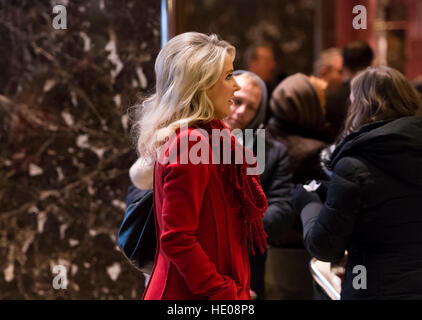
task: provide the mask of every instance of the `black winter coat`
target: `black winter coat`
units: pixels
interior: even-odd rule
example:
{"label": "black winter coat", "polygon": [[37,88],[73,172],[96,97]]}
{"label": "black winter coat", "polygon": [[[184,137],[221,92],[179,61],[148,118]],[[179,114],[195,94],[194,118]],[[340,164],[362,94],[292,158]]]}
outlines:
{"label": "black winter coat", "polygon": [[[422,117],[404,117],[393,121],[382,121],[367,125],[360,130],[347,136],[334,152],[331,161],[333,173],[328,189],[327,198],[324,205],[314,202],[307,205],[302,211],[301,216],[304,228],[304,244],[311,255],[323,261],[334,261],[340,259],[348,250],[348,261],[341,294],[342,299],[422,299]],[[366,279],[363,270],[361,266],[366,267]],[[360,288],[366,281],[366,289]]]}
{"label": "black winter coat", "polygon": [[[267,136],[265,150],[265,167],[264,171],[260,176],[260,181],[264,192],[267,198],[268,208],[264,215],[263,222],[265,230],[268,236],[267,241],[270,244],[279,243],[292,226],[295,216],[291,201],[292,173],[291,171],[286,147],[281,143]],[[265,299],[265,289],[264,282],[266,253],[261,254],[257,248],[254,255],[250,254],[249,258],[251,267],[251,287],[258,295],[258,299]]]}
{"label": "black winter coat", "polygon": [[284,235],[290,228],[293,222],[295,216],[291,201],[292,175],[288,156],[287,149],[282,143],[270,138],[266,138],[266,147],[265,170],[260,176],[260,181],[264,192],[267,198],[268,206],[267,210],[264,214],[263,220],[264,228],[268,236],[267,242],[271,244],[279,242]]}

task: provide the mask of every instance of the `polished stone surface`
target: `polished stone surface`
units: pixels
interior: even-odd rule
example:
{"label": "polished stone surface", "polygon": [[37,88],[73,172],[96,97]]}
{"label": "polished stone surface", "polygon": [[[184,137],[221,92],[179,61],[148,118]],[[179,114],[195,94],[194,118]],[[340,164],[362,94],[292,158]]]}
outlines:
{"label": "polished stone surface", "polygon": [[[153,85],[153,63],[160,46],[160,3],[155,0],[118,1],[106,0],[67,1],[5,1],[1,3],[0,19],[0,299],[140,299],[144,285],[144,276],[127,262],[117,247],[116,236],[125,208],[124,200],[129,182],[128,169],[136,157],[130,138],[130,118],[126,109],[136,101],[136,93],[146,93]],[[53,17],[52,9],[55,4],[65,4],[67,11],[67,30],[55,30],[52,26]],[[67,289],[54,290],[55,265],[63,265],[67,271]]]}

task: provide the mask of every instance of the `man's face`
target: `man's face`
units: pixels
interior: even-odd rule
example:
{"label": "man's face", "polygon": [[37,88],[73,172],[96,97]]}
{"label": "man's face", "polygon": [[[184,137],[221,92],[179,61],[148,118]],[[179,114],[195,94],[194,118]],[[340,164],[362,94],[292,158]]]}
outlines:
{"label": "man's face", "polygon": [[327,81],[328,86],[327,87],[327,91],[332,91],[339,87],[342,82],[343,74],[343,58],[339,55],[337,55],[331,58],[331,66],[329,67],[325,67],[321,69],[320,73],[323,80]]}
{"label": "man's face", "polygon": [[258,75],[264,82],[268,82],[272,81],[274,76],[274,72],[276,65],[273,52],[270,48],[264,47],[258,47],[256,51],[256,59],[250,61],[249,66],[249,70],[254,73]]}
{"label": "man's face", "polygon": [[252,121],[256,114],[261,102],[262,92],[261,88],[251,83],[246,79],[242,77],[237,76],[235,78],[241,89],[235,92],[233,102],[231,106],[231,115],[224,120],[230,129],[246,129],[248,124]]}

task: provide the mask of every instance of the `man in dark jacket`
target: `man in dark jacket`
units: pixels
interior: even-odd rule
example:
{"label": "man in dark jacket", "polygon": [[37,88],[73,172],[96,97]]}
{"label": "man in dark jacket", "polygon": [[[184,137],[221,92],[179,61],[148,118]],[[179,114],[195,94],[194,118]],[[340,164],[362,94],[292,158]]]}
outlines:
{"label": "man in dark jacket", "polygon": [[304,230],[304,243],[311,255],[322,261],[333,262],[343,258],[346,249],[348,253],[348,261],[341,293],[341,299],[422,299],[422,217],[420,208],[422,196],[422,117],[403,117],[398,119],[380,121],[365,125],[359,130],[347,136],[332,155],[330,167],[334,170],[328,188],[327,196],[324,205],[315,192],[307,192],[299,185],[294,193],[294,205],[301,214]]}
{"label": "man in dark jacket", "polygon": [[[264,171],[260,176],[260,181],[268,202],[268,208],[264,215],[263,221],[265,230],[268,236],[267,241],[269,244],[279,242],[283,236],[293,223],[294,215],[291,204],[289,187],[292,186],[291,180],[292,174],[290,169],[286,147],[282,144],[266,136],[265,143],[265,167]],[[236,80],[241,87],[241,90],[235,92],[235,96],[231,107],[232,111],[231,116],[225,119],[226,124],[232,129],[250,129],[254,130],[253,138],[248,140],[248,136],[244,134],[238,135],[238,139],[243,142],[245,146],[252,150],[256,153],[257,145],[257,129],[263,128],[263,123],[265,118],[267,99],[267,92],[265,84],[256,74],[247,71],[239,70],[234,72]],[[250,255],[251,275],[251,288],[257,293],[257,299],[265,299],[265,288],[264,281],[266,252],[263,256],[256,250],[256,256]]]}

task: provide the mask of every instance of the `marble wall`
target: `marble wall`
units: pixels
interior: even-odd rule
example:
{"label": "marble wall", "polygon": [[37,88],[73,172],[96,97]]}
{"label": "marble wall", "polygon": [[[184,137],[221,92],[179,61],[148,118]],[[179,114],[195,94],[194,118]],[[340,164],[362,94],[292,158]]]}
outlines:
{"label": "marble wall", "polygon": [[[128,169],[136,157],[129,135],[131,115],[127,108],[136,101],[136,94],[149,92],[153,84],[153,64],[160,45],[160,3],[156,0],[81,0],[41,1],[22,0],[18,1],[0,1],[0,153],[0,299],[140,299],[144,285],[144,277],[127,262],[116,246],[116,236],[125,208],[124,200],[129,183]],[[67,30],[55,30],[52,26],[53,17],[52,9],[55,4],[64,4],[67,10]],[[68,289],[53,289],[54,269],[55,265],[63,265],[67,269]]]}

